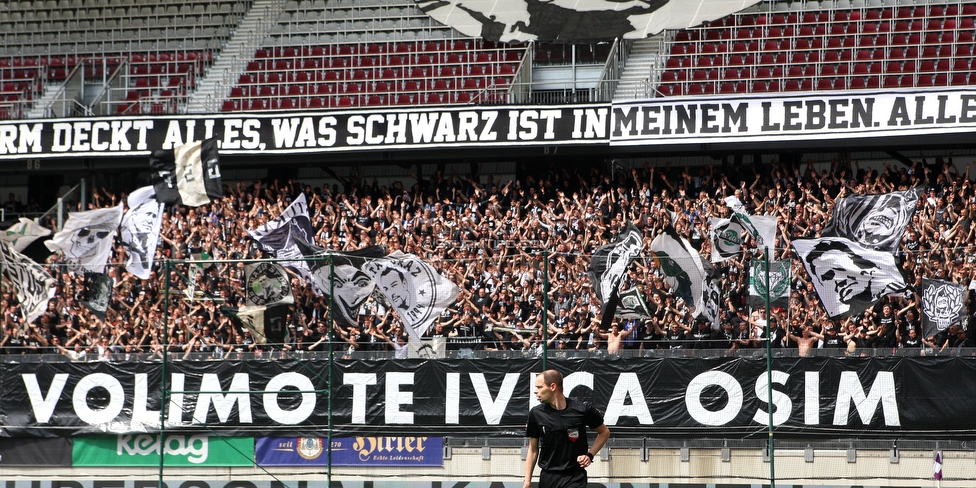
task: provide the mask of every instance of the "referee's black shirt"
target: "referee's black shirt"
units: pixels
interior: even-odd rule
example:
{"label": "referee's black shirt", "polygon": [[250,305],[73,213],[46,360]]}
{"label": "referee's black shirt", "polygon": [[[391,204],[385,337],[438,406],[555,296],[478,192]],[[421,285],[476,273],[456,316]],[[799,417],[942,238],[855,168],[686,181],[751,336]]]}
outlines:
{"label": "referee's black shirt", "polygon": [[539,452],[538,465],[542,470],[555,471],[565,471],[582,469],[577,460],[578,456],[586,453],[589,445],[587,431],[587,427],[595,429],[604,423],[603,413],[587,403],[566,398],[566,408],[558,411],[547,404],[536,405],[529,413],[526,431],[526,437],[539,438]]}

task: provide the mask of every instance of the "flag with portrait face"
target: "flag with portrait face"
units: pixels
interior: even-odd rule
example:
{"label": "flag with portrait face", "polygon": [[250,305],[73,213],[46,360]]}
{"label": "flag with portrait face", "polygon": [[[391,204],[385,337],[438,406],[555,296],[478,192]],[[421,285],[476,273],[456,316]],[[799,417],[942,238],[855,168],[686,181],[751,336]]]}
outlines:
{"label": "flag with portrait face", "polygon": [[687,240],[677,235],[673,228],[667,228],[652,241],[649,250],[649,255],[667,277],[666,281],[671,285],[671,292],[676,296],[681,298],[690,306],[694,307],[693,315],[697,316],[705,312],[704,289],[707,276],[700,256]]}
{"label": "flag with portrait face", "polygon": [[822,237],[844,237],[870,249],[889,251],[897,251],[907,226],[915,212],[918,202],[925,191],[924,186],[910,190],[883,194],[861,195],[850,195],[836,200],[831,215],[822,232]]}
{"label": "flag with portrait face", "polygon": [[895,294],[905,294],[909,288],[895,263],[893,254],[865,248],[845,238],[831,237],[815,239],[798,239],[793,241],[793,247],[806,270],[825,310],[833,320],[859,314],[872,306],[885,296]]}
{"label": "flag with portrait face", "polygon": [[711,243],[711,262],[722,262],[741,254],[742,250],[742,234],[743,230],[740,224],[729,219],[723,218],[713,218],[708,220],[710,228],[709,235]]}
{"label": "flag with portrait face", "polygon": [[144,280],[149,278],[158,243],[164,205],[156,200],[154,187],[146,186],[133,191],[127,198],[129,210],[125,212],[120,225],[120,241],[125,248],[127,256],[126,271]]}
{"label": "flag with portrait face", "polygon": [[51,240],[44,243],[53,252],[62,251],[68,270],[77,273],[91,272],[96,273],[104,273],[106,264],[111,254],[113,244],[123,213],[123,204],[114,207],[78,212],[71,212],[61,231],[55,234]]}
{"label": "flag with portrait face", "polygon": [[31,219],[20,216],[19,221],[4,231],[0,231],[0,240],[6,241],[17,252],[22,253],[32,242],[41,237],[51,235],[51,230],[38,224]]}
{"label": "flag with portrait face", "polygon": [[298,247],[306,258],[310,258],[307,262],[310,272],[308,279],[317,295],[332,296],[335,313],[333,317],[336,322],[344,327],[358,325],[358,317],[363,304],[375,290],[376,285],[372,278],[361,270],[367,259],[378,258],[386,255],[386,250],[380,246],[369,246],[355,251],[343,252],[332,251],[303,241],[297,240]]}
{"label": "flag with portrait face", "polygon": [[16,251],[6,241],[0,240],[0,264],[4,276],[11,282],[20,303],[21,312],[27,323],[31,323],[47,310],[49,300],[54,294],[56,281],[41,265]]}
{"label": "flag with portrait face", "polygon": [[602,246],[593,253],[588,270],[589,278],[602,307],[602,313],[604,317],[613,316],[615,307],[619,301],[618,293],[621,282],[629,267],[632,259],[640,255],[643,248],[643,236],[641,232],[632,222],[628,222],[612,242]]}
{"label": "flag with portrait face", "polygon": [[418,341],[444,310],[457,301],[460,288],[455,284],[439,274],[435,268],[414,255],[395,251],[384,257],[369,259],[362,265],[362,271],[374,281],[377,288],[389,302],[411,337]]}
{"label": "flag with portrait face", "polygon": [[923,278],[921,294],[922,304],[922,324],[925,337],[930,337],[954,324],[966,324],[966,311],[965,302],[967,291],[965,286],[943,280]]}
{"label": "flag with portrait face", "polygon": [[96,273],[86,272],[84,275],[84,293],[81,302],[86,307],[101,320],[105,320],[108,307],[112,294],[112,280],[108,275],[101,273]]}

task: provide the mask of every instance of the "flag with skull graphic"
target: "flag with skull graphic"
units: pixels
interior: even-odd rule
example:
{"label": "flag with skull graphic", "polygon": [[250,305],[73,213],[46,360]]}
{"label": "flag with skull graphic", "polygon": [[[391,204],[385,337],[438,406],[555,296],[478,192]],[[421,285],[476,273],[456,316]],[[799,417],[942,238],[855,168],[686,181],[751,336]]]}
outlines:
{"label": "flag with skull graphic", "polygon": [[121,221],[123,213],[123,204],[113,207],[70,213],[61,231],[55,234],[52,239],[44,244],[53,252],[62,251],[69,271],[79,273],[89,272],[96,273],[104,273],[106,265],[111,253],[113,241]]}
{"label": "flag with skull graphic", "polygon": [[924,337],[929,337],[947,328],[952,324],[961,324],[966,320],[965,305],[966,287],[958,284],[936,279],[922,278],[922,321]]}

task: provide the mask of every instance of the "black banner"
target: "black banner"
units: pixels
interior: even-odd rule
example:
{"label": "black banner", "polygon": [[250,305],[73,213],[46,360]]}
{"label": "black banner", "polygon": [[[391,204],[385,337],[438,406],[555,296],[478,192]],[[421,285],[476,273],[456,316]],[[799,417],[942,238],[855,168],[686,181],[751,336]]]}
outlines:
{"label": "black banner", "polygon": [[452,147],[574,144],[607,144],[609,140],[610,104],[588,104],[561,106],[447,107],[390,110],[282,113],[244,113],[162,117],[129,117],[54,119],[0,122],[0,159],[46,158],[141,155],[148,156],[150,151],[173,148],[195,140],[216,138],[221,155],[251,154],[257,151],[279,154],[321,153],[331,151]]}
{"label": "black banner", "polygon": [[0,437],[0,466],[72,466],[72,443],[70,438],[61,437],[51,438],[6,438]]}
{"label": "black banner", "polygon": [[[972,358],[929,357],[847,358],[775,358],[772,366],[774,421],[778,435],[951,438],[971,435],[976,426],[976,405],[964,399],[976,397],[976,361]],[[535,401],[531,378],[541,370],[541,360],[472,360],[336,361],[332,376],[333,436],[402,435],[461,436],[468,435],[523,436],[526,414]],[[568,395],[588,401],[602,410],[614,436],[765,436],[768,423],[765,358],[674,358],[666,359],[549,359],[549,366],[565,372]],[[328,431],[328,361],[269,361],[177,361],[166,364],[166,388],[173,390],[165,416],[169,432],[198,430],[230,435],[306,436]],[[0,379],[0,436],[61,436],[80,433],[117,433],[153,430],[159,426],[162,363],[75,363],[5,364]],[[945,388],[945,378],[952,378],[952,388]]]}

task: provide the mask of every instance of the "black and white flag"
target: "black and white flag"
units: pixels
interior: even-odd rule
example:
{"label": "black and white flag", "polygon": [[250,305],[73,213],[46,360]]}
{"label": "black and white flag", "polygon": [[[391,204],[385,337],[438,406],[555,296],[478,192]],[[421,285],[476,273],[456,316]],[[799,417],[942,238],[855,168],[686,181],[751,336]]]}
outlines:
{"label": "black and white flag", "polygon": [[297,241],[313,242],[314,235],[309,216],[307,203],[304,193],[300,193],[281,215],[258,228],[253,230],[247,230],[250,237],[256,241],[263,251],[270,253],[275,257],[281,259],[292,258],[296,261],[284,261],[279,263],[294,271],[307,280],[309,279],[310,271],[309,267],[302,259],[303,255],[297,244]]}
{"label": "black and white flag", "polygon": [[829,220],[825,225],[821,235],[825,237],[843,237],[858,243],[864,247],[877,250],[897,251],[906,228],[915,212],[919,200],[924,193],[924,186],[910,190],[884,194],[844,196],[836,201]]}
{"label": "black and white flag", "polygon": [[240,321],[243,326],[251,330],[255,344],[268,344],[281,345],[285,339],[287,325],[285,321],[290,307],[284,304],[273,305],[243,306],[235,310],[231,309],[231,313]]}
{"label": "black and white flag", "polygon": [[617,295],[621,283],[632,260],[640,255],[644,245],[642,232],[632,223],[628,222],[612,242],[602,246],[593,253],[588,270],[588,274],[595,291],[597,297],[600,301],[604,318],[613,316],[615,307],[618,301]]}
{"label": "black and white flag", "polygon": [[707,276],[700,256],[687,240],[677,235],[673,228],[667,228],[653,240],[650,246],[650,256],[661,270],[668,277],[665,281],[671,286],[671,292],[682,299],[690,306],[694,307],[693,315],[697,317],[704,312],[704,291],[705,281]]}
{"label": "black and white flag", "polygon": [[923,278],[921,294],[922,302],[922,324],[924,333],[923,337],[930,337],[954,324],[965,325],[966,317],[965,299],[967,291],[965,286],[942,280]]}
{"label": "black and white flag", "polygon": [[371,246],[348,252],[331,251],[300,240],[296,242],[305,258],[321,258],[307,261],[310,271],[309,279],[316,294],[324,296],[334,295],[333,303],[335,308],[334,320],[342,326],[347,327],[358,324],[358,317],[361,307],[376,288],[376,284],[371,277],[361,270],[366,260],[386,256],[386,250],[380,246]]}
{"label": "black and white flag", "polygon": [[867,249],[848,239],[836,237],[813,239],[799,239],[793,241],[793,247],[804,266],[827,313],[833,320],[859,314],[872,306],[885,296],[893,294],[904,294],[909,288],[895,263],[893,253]]}
{"label": "black and white flag", "polygon": [[749,286],[748,305],[753,308],[765,308],[767,289],[769,293],[770,307],[785,307],[789,306],[791,287],[791,262],[787,260],[774,260],[769,262],[769,272],[767,281],[766,264],[765,259],[754,259],[750,261],[749,278]]}
{"label": "black and white flag", "polygon": [[668,29],[681,29],[700,25],[742,10],[759,0],[652,0],[630,1],[579,0],[442,0],[434,2],[415,0],[418,7],[438,22],[456,29],[467,36],[483,38],[495,42],[518,42],[537,41],[563,43],[577,43],[619,39],[642,39]]}
{"label": "black and white flag", "polygon": [[41,237],[51,235],[51,230],[38,224],[31,219],[20,216],[19,221],[4,231],[0,232],[0,240],[6,241],[16,252],[23,252],[32,242]]}
{"label": "black and white flag", "polygon": [[261,263],[250,263],[245,265],[245,304],[251,306],[271,305],[280,303],[293,304],[294,300],[290,279],[284,268],[276,263],[265,262]]}
{"label": "black and white flag", "polygon": [[204,205],[223,196],[218,150],[216,137],[202,141],[194,141],[172,149],[154,151],[150,158],[150,167],[157,200],[163,203],[188,205],[192,207]]}
{"label": "black and white flag", "polygon": [[84,295],[81,302],[86,307],[101,320],[105,320],[108,305],[112,295],[112,281],[110,277],[103,273],[96,273],[86,272],[84,275]]}
{"label": "black and white flag", "polygon": [[778,224],[778,217],[774,216],[770,216],[750,215],[741,201],[736,196],[730,196],[725,198],[725,202],[728,207],[733,213],[736,222],[740,224],[742,229],[750,235],[756,242],[757,247],[763,251],[766,255],[772,256],[771,252],[774,250],[776,232]]}
{"label": "black and white flag", "polygon": [[129,208],[122,217],[120,228],[120,240],[127,253],[126,271],[144,280],[149,278],[158,243],[164,205],[156,200],[154,187],[146,186],[133,191],[128,197],[127,201]]}
{"label": "black and white flag", "polygon": [[721,275],[709,261],[702,261],[703,268],[705,275],[703,286],[703,296],[702,300],[703,304],[702,313],[699,317],[699,320],[704,320],[711,325],[713,329],[718,330],[720,326],[722,302],[722,293],[720,285]]}
{"label": "black and white flag", "polygon": [[395,251],[387,256],[366,261],[362,267],[362,271],[372,278],[379,290],[390,303],[406,330],[413,340],[419,340],[442,312],[457,301],[460,288],[458,286],[438,273],[435,268],[414,255]]}
{"label": "black and white flag", "polygon": [[742,237],[743,229],[740,224],[729,219],[723,218],[713,218],[708,220],[710,228],[709,235],[711,243],[711,262],[722,262],[741,254],[742,250]]}
{"label": "black and white flag", "polygon": [[637,288],[631,288],[619,292],[619,302],[615,316],[627,319],[634,318],[646,318],[650,316],[645,300]]}
{"label": "black and white flag", "polygon": [[0,266],[2,266],[2,272],[12,284],[19,300],[22,313],[27,323],[31,323],[47,310],[48,303],[54,292],[56,280],[47,273],[41,265],[13,249],[7,242],[0,240]]}
{"label": "black and white flag", "polygon": [[80,273],[87,271],[95,273],[103,273],[107,262],[111,255],[114,238],[119,227],[123,212],[123,204],[114,207],[69,213],[69,217],[60,232],[56,233],[52,239],[44,243],[53,252],[62,251],[69,271]]}

